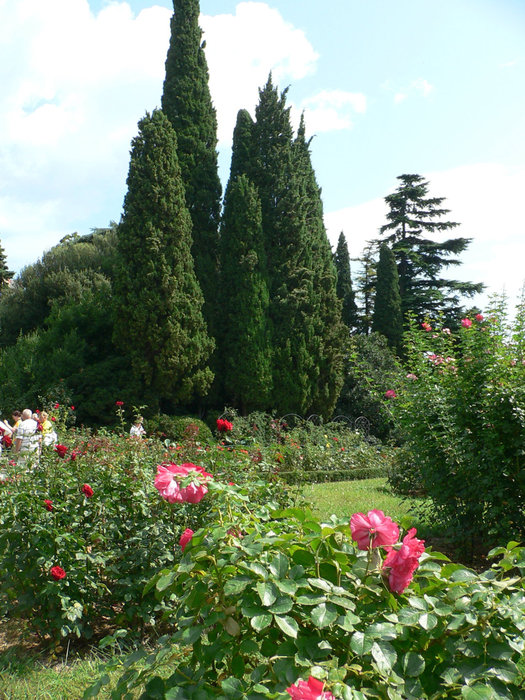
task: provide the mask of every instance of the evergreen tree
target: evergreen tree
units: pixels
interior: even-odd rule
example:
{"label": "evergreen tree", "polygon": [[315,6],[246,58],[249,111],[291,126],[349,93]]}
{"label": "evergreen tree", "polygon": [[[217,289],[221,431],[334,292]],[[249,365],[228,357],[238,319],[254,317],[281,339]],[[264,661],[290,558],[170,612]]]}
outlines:
{"label": "evergreen tree", "polygon": [[246,175],[239,175],[229,182],[226,193],[221,233],[221,275],[219,351],[222,366],[221,381],[225,405],[232,405],[240,409],[243,415],[252,410],[267,408],[270,396],[271,378],[271,355],[268,322],[269,296],[268,292],[260,203],[257,191]]}
{"label": "evergreen tree", "polygon": [[403,319],[410,310],[421,320],[427,316],[434,317],[441,312],[446,316],[457,315],[460,296],[473,296],[484,288],[483,284],[444,279],[440,275],[443,268],[462,264],[458,259],[449,256],[461,254],[472,240],[467,238],[455,238],[439,243],[423,237],[427,234],[439,233],[455,228],[459,223],[442,220],[450,211],[442,207],[444,198],[428,197],[428,184],[420,175],[406,174],[397,177],[401,184],[395,192],[384,199],[389,206],[388,223],[381,227],[380,234],[387,234],[386,240],[390,245],[397,262]]}
{"label": "evergreen tree", "polygon": [[249,173],[253,155],[253,137],[254,123],[252,118],[248,111],[243,109],[238,111],[236,124],[233,135],[232,144],[232,153],[229,182],[233,182],[238,175]]}
{"label": "evergreen tree", "polygon": [[334,261],[337,273],[337,296],[342,302],[342,317],[343,321],[350,330],[354,330],[358,326],[357,311],[357,306],[355,300],[355,295],[353,289],[351,275],[350,258],[346,239],[343,232],[341,232],[338,241],[337,247],[334,256]]}
{"label": "evergreen tree", "polygon": [[9,282],[14,276],[14,272],[9,269],[7,263],[7,257],[4,248],[0,243],[0,292],[4,287],[8,286]]}
{"label": "evergreen tree", "polygon": [[360,302],[358,309],[358,332],[365,335],[369,335],[371,329],[375,290],[376,273],[375,246],[374,242],[368,242],[362,253],[362,257],[357,260],[361,263],[361,268],[356,277],[356,286],[358,298]]}
{"label": "evergreen tree", "polygon": [[204,316],[209,324],[212,320],[217,291],[218,230],[220,215],[221,186],[218,174],[217,153],[217,121],[209,90],[207,65],[204,51],[205,43],[201,43],[202,33],[199,26],[199,0],[174,0],[174,14],[171,21],[171,37],[166,62],[166,71],[162,99],[162,109],[170,121],[177,135],[179,161],[186,199],[186,204],[191,216],[193,241],[192,253],[195,261],[195,271],[205,298]]}
{"label": "evergreen tree", "polygon": [[185,205],[184,192],[177,155],[177,141],[175,133],[163,112],[156,110],[151,115],[147,114],[139,123],[139,135],[133,139],[123,214],[118,230],[118,251],[120,264],[115,283],[116,313],[114,341],[130,358],[135,375],[143,383],[144,397],[151,407],[157,399],[187,400],[195,394],[203,395],[209,387],[213,376],[206,364],[214,343],[208,336],[202,313],[203,297],[195,274],[191,250],[191,220]]}
{"label": "evergreen tree", "polygon": [[388,245],[384,243],[380,248],[376,282],[375,301],[372,322],[372,331],[384,335],[389,345],[398,355],[402,351],[403,321],[401,311],[401,301],[397,268],[394,256]]}

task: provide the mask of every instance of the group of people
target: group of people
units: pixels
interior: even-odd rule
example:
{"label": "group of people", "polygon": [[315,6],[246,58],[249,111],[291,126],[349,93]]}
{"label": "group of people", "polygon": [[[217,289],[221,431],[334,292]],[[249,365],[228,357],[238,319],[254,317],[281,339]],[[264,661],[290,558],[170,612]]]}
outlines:
{"label": "group of people", "polygon": [[56,432],[47,412],[43,411],[34,413],[29,409],[25,409],[21,412],[15,409],[12,414],[12,425],[6,420],[0,422],[0,429],[2,436],[0,443],[0,454],[3,447],[10,447],[19,464],[25,463],[29,456],[38,456],[43,447],[53,446],[57,443],[58,437]]}

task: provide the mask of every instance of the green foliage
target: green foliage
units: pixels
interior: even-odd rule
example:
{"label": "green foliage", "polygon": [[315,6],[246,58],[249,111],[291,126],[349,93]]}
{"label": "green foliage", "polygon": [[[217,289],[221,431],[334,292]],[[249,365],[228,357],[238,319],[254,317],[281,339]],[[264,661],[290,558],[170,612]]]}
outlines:
{"label": "green foliage", "polygon": [[337,247],[334,256],[334,262],[337,273],[337,295],[342,302],[342,318],[347,327],[353,331],[358,326],[357,307],[352,284],[349,253],[346,239],[343,232],[341,232],[338,241]]}
{"label": "green foliage", "polygon": [[187,206],[191,216],[193,231],[192,251],[196,275],[203,293],[205,302],[203,313],[209,325],[213,320],[217,291],[218,245],[218,230],[220,214],[221,185],[218,174],[217,155],[217,120],[208,85],[208,71],[204,49],[206,44],[201,43],[202,32],[199,27],[199,0],[173,0],[174,14],[171,21],[171,38],[166,60],[166,71],[162,97],[162,108],[177,135],[178,142],[177,151]]}
{"label": "green foliage", "polygon": [[387,339],[388,345],[399,355],[402,349],[403,321],[401,309],[401,300],[399,286],[399,281],[396,263],[392,250],[385,244],[381,244],[377,269],[376,287],[374,309],[372,321],[372,332],[380,333]]}
{"label": "green foliage", "polygon": [[385,338],[378,334],[367,335],[355,335],[349,339],[345,365],[345,373],[344,384],[337,405],[337,412],[353,419],[363,416],[369,421],[371,434],[383,440],[395,437],[394,427],[391,411],[391,404],[385,400],[385,392],[396,387],[404,374],[399,362],[388,346]]}
{"label": "green foliage", "polygon": [[381,227],[380,234],[386,234],[397,262],[403,320],[410,311],[421,321],[426,317],[436,318],[441,313],[448,317],[457,316],[460,296],[470,297],[483,290],[484,285],[445,279],[440,276],[442,268],[459,265],[461,261],[450,256],[462,253],[470,243],[470,239],[464,238],[449,239],[439,243],[423,237],[427,234],[439,233],[456,227],[459,223],[441,220],[450,211],[441,207],[445,198],[427,197],[428,185],[421,176],[404,174],[398,177],[400,184],[396,192],[384,198],[390,210],[387,215],[388,223]]}
{"label": "green foliage", "polygon": [[9,270],[7,262],[7,257],[4,248],[0,243],[0,290],[3,290],[7,286],[14,275],[13,271]]}
{"label": "green foliage", "polygon": [[239,408],[243,414],[268,405],[271,387],[271,354],[269,320],[269,299],[266,264],[259,197],[256,189],[245,174],[230,180],[226,193],[223,220],[221,228],[221,265],[220,322],[217,333],[221,368],[220,382],[224,401]]}
{"label": "green foliage", "polygon": [[214,440],[211,430],[203,421],[198,418],[187,416],[171,416],[164,414],[159,414],[148,419],[147,424],[147,430],[148,434],[156,434],[159,438],[180,443],[191,441],[203,446],[212,444]]}
{"label": "green foliage", "polygon": [[[525,648],[525,596],[524,592],[525,550],[512,543],[493,552],[501,560],[480,576],[438,554],[424,553],[412,584],[403,596],[390,593],[377,568],[382,558],[370,557],[352,544],[348,524],[335,519],[321,524],[309,512],[296,508],[277,512],[263,508],[249,514],[243,496],[230,487],[211,484],[217,511],[223,513],[216,525],[196,531],[180,563],[155,575],[145,588],[170,609],[176,632],[162,639],[157,654],[136,653],[124,666],[124,671],[111,695],[120,699],[144,689],[142,697],[203,698],[286,698],[285,689],[300,679],[314,674],[336,698],[418,698],[521,697],[524,678],[517,664]],[[169,674],[158,670],[165,659],[170,658]],[[221,507],[223,500],[228,502],[227,514]]]}
{"label": "green foliage", "polygon": [[481,541],[485,547],[511,535],[517,538],[525,536],[525,478],[523,440],[525,428],[525,334],[523,301],[517,308],[516,320],[510,325],[505,319],[504,300],[496,301],[484,317],[467,319],[456,335],[437,324],[427,331],[413,324],[406,337],[409,373],[405,381],[394,387],[399,396],[392,404],[403,436],[417,461],[423,487],[431,499],[435,518],[452,529],[461,542]]}
{"label": "green foliage", "polygon": [[191,221],[187,210],[177,157],[177,138],[165,114],[157,110],[139,121],[139,134],[133,141],[124,211],[118,230],[119,269],[115,285],[115,312],[114,341],[130,359],[135,376],[142,384],[142,397],[150,407],[163,398],[173,401],[189,400],[195,395],[203,395],[211,384],[212,374],[206,363],[214,345],[209,336],[201,313],[203,298],[195,275],[191,253]]}

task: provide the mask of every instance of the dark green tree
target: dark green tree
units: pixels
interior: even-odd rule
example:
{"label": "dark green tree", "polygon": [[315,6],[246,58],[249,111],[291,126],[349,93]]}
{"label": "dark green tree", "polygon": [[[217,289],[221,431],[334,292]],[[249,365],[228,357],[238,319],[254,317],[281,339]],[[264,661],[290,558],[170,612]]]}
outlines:
{"label": "dark green tree", "polygon": [[356,276],[356,295],[359,302],[358,307],[358,321],[357,325],[359,333],[367,335],[371,332],[372,317],[374,304],[376,273],[376,246],[374,242],[367,242],[361,257],[356,260],[362,265]]}
{"label": "dark green tree", "polygon": [[9,284],[9,281],[14,277],[14,272],[9,269],[7,263],[7,257],[4,248],[0,243],[0,291]]}
{"label": "dark green tree", "polygon": [[352,284],[350,260],[347,242],[343,232],[341,232],[338,241],[337,247],[334,256],[334,261],[337,273],[337,296],[342,302],[342,317],[343,321],[352,332],[357,328],[358,323],[356,302]]}
{"label": "dark green tree", "polygon": [[442,207],[445,198],[428,197],[428,183],[418,174],[406,174],[398,177],[400,184],[397,190],[385,198],[389,211],[387,215],[388,223],[381,227],[380,233],[385,236],[394,254],[398,269],[403,319],[410,310],[420,320],[443,313],[445,318],[456,316],[460,310],[460,297],[465,296],[470,297],[483,290],[484,284],[444,279],[441,274],[443,268],[460,265],[461,261],[451,256],[459,255],[466,249],[472,239],[466,238],[451,238],[440,243],[432,240],[426,236],[451,230],[460,224],[442,219],[451,211]]}
{"label": "dark green tree", "polygon": [[239,409],[244,416],[249,411],[268,408],[271,392],[271,350],[268,313],[269,301],[265,252],[262,231],[260,200],[256,189],[246,175],[237,175],[227,186],[221,233],[221,270],[220,319],[218,336],[221,365],[220,380],[224,405],[231,405]]}
{"label": "dark green tree", "polygon": [[376,282],[375,299],[372,321],[372,331],[382,334],[387,339],[388,345],[399,355],[402,349],[403,321],[401,310],[401,299],[399,287],[399,281],[396,263],[393,253],[387,244],[383,243],[380,248]]}
{"label": "dark green tree", "polygon": [[221,184],[218,174],[217,151],[217,120],[208,85],[208,72],[199,20],[199,0],[174,0],[174,14],[171,21],[171,37],[166,62],[166,69],[162,100],[162,109],[170,121],[177,135],[178,145],[177,150],[188,210],[191,216],[193,241],[192,252],[195,263],[195,271],[205,299],[204,316],[208,323],[212,320],[217,291],[218,245],[218,229],[220,217]]}
{"label": "dark green tree", "polygon": [[191,220],[185,204],[184,192],[177,155],[177,138],[164,112],[155,110],[151,115],[147,114],[139,123],[139,135],[133,139],[126,194],[122,218],[118,228],[118,252],[120,264],[115,281],[115,312],[114,342],[130,357],[135,376],[142,382],[144,400],[152,407],[158,398],[175,402],[189,400],[192,396],[205,394],[214,376],[206,364],[214,345],[208,334],[202,314],[203,297],[195,274],[191,250]]}

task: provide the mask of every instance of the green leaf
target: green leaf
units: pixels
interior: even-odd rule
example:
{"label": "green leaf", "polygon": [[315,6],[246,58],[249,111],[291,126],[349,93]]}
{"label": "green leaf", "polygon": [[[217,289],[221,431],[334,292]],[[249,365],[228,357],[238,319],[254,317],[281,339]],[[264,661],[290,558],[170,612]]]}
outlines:
{"label": "green leaf", "polygon": [[271,605],[277,600],[277,593],[275,587],[273,583],[265,582],[259,582],[256,584],[256,588],[262,603],[266,608]]}
{"label": "green leaf", "polygon": [[307,578],[308,582],[312,587],[321,589],[326,592],[332,592],[332,584],[328,582],[323,579],[317,578]]}
{"label": "green leaf", "polygon": [[379,672],[385,675],[389,675],[393,666],[397,659],[397,654],[393,646],[387,641],[380,640],[373,643],[371,650],[372,656],[377,665]]}
{"label": "green leaf", "polygon": [[286,596],[281,596],[269,607],[269,611],[276,614],[283,614],[289,612],[293,607],[293,601],[290,597]]}
{"label": "green leaf", "polygon": [[352,636],[350,642],[350,647],[354,653],[361,656],[362,655],[370,652],[372,648],[373,644],[373,639],[366,637],[364,633],[360,632],[355,632]]}
{"label": "green leaf", "polygon": [[224,629],[232,636],[239,636],[241,629],[239,624],[234,618],[230,616],[226,620],[224,624]]}
{"label": "green leaf", "polygon": [[414,652],[409,651],[404,655],[403,660],[403,668],[405,675],[415,677],[419,676],[425,668],[425,660],[421,655]]}
{"label": "green leaf", "polygon": [[492,690],[488,686],[481,684],[477,684],[473,686],[466,686],[462,687],[461,691],[462,697],[466,700],[488,700],[486,699],[495,700],[495,697]]}
{"label": "green leaf", "polygon": [[290,595],[294,595],[299,587],[299,584],[294,581],[289,579],[283,580],[276,580],[275,584],[279,590],[283,593]]}
{"label": "green leaf", "polygon": [[276,623],[285,634],[291,637],[296,638],[299,630],[297,623],[294,619],[288,616],[281,616],[275,615],[274,619]]}
{"label": "green leaf", "polygon": [[269,569],[272,574],[278,578],[281,579],[285,577],[289,569],[289,561],[287,557],[283,554],[279,553],[272,560],[269,565]]}
{"label": "green leaf", "polygon": [[271,624],[272,620],[272,615],[265,613],[266,614],[257,615],[251,618],[250,623],[253,628],[254,629],[259,632],[267,627]]}
{"label": "green leaf", "polygon": [[156,588],[158,591],[162,591],[169,587],[173,583],[174,579],[175,581],[176,573],[172,571],[167,574],[160,577],[156,584]]}
{"label": "green leaf", "polygon": [[425,613],[419,617],[419,623],[423,629],[428,630],[433,629],[438,623],[438,618],[434,615],[430,613]]}
{"label": "green leaf", "polygon": [[221,689],[225,692],[227,697],[232,699],[243,698],[242,685],[239,679],[233,677],[229,677],[221,682]]}
{"label": "green leaf", "polygon": [[327,627],[337,619],[339,615],[335,606],[323,603],[312,609],[310,615],[311,619],[315,626],[321,629]]}
{"label": "green leaf", "polygon": [[243,592],[250,583],[252,583],[252,579],[249,577],[238,577],[227,580],[224,586],[224,593],[227,595],[231,595],[233,596],[238,595]]}
{"label": "green leaf", "polygon": [[296,603],[300,605],[306,605],[306,606],[310,605],[314,606],[327,601],[326,596],[318,594],[310,593],[302,595],[296,597]]}

